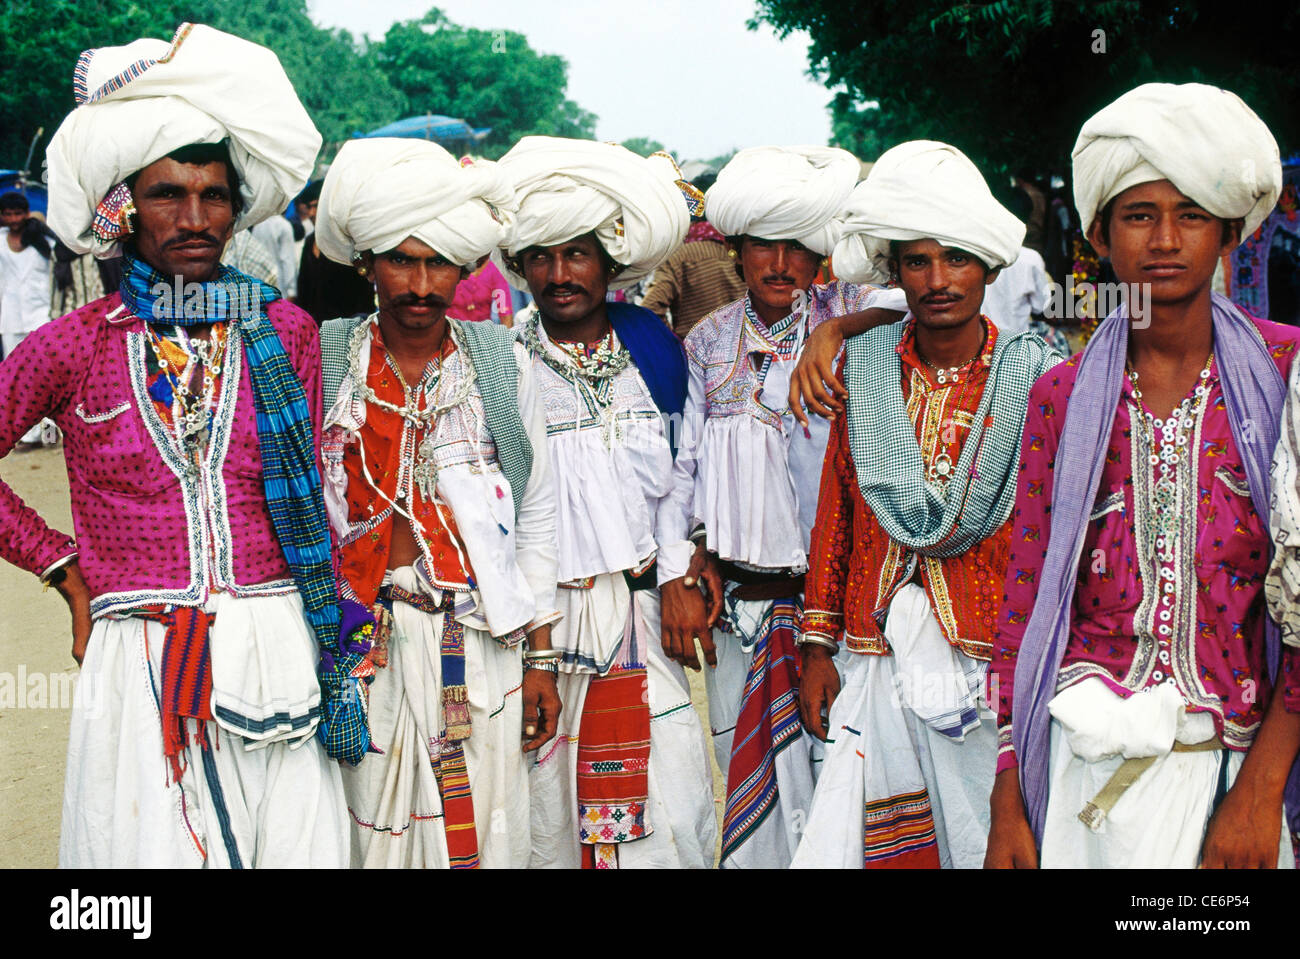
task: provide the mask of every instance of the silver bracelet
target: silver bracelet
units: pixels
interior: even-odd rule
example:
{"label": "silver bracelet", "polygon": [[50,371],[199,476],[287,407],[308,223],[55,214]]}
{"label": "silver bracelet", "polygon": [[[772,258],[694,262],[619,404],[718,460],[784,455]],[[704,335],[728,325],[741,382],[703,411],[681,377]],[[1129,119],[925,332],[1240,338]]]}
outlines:
{"label": "silver bracelet", "polygon": [[558,676],[558,669],[559,663],[558,659],[551,659],[549,660],[525,660],[524,665],[525,670],[538,670]]}
{"label": "silver bracelet", "polygon": [[527,661],[548,661],[553,660],[557,661],[563,657],[563,650],[551,649],[535,650],[527,649],[523,653],[523,658]]}
{"label": "silver bracelet", "polygon": [[807,633],[800,636],[796,644],[801,647],[808,644],[816,645],[824,647],[830,650],[834,653],[839,651],[839,644],[835,641],[826,637],[817,634]]}

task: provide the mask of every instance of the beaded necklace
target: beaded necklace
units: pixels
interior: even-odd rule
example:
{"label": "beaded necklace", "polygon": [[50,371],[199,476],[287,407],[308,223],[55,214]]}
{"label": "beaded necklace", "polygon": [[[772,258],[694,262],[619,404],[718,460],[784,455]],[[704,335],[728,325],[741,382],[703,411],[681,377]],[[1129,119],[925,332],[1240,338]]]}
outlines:
{"label": "beaded necklace", "polygon": [[[209,341],[191,339],[182,328],[177,328],[178,339],[164,338],[152,324],[146,324],[150,345],[162,376],[169,388],[173,423],[178,444],[187,459],[197,461],[206,445],[214,413],[216,384],[223,368],[228,340],[225,323],[213,323]],[[169,349],[183,352],[186,361],[180,366],[168,358]],[[202,370],[202,388],[197,392],[191,388],[196,367]],[[165,393],[161,398],[165,403],[168,398]]]}
{"label": "beaded necklace", "polygon": [[544,348],[539,335],[540,315],[523,326],[522,341],[531,354],[541,358],[543,362],[563,378],[572,382],[582,380],[599,406],[603,407],[609,404],[612,381],[630,365],[631,359],[629,351],[616,341],[612,327],[593,349],[589,350],[585,344],[554,340],[550,341],[566,356],[563,360]]}
{"label": "beaded necklace", "polygon": [[1138,426],[1152,451],[1149,456],[1149,465],[1160,472],[1153,486],[1153,520],[1149,535],[1149,549],[1167,564],[1174,559],[1175,535],[1178,528],[1176,470],[1181,460],[1192,453],[1191,441],[1197,422],[1203,413],[1209,392],[1208,380],[1215,355],[1211,352],[1198,376],[1198,381],[1191,396],[1185,397],[1178,407],[1165,419],[1155,417],[1144,408],[1137,370],[1130,367],[1128,372],[1138,416]]}

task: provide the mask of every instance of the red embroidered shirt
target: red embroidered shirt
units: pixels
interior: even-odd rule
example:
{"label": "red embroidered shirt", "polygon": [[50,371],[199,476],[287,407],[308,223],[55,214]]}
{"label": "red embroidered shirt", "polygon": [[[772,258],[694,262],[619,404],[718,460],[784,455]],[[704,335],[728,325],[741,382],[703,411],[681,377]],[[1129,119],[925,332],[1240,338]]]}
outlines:
{"label": "red embroidered shirt", "polygon": [[[839,641],[843,634],[851,651],[878,655],[890,653],[881,627],[894,594],[917,574],[948,642],[973,658],[989,660],[1008,557],[1010,525],[1005,523],[995,534],[961,556],[943,559],[916,555],[889,537],[861,495],[847,440],[846,415],[834,420],[823,469],[816,521],[813,532],[802,632]],[[986,345],[971,366],[943,384],[917,352],[913,319],[898,346],[902,369],[901,390],[932,478],[955,466],[971,429],[987,378],[997,335],[996,327],[986,321]]]}

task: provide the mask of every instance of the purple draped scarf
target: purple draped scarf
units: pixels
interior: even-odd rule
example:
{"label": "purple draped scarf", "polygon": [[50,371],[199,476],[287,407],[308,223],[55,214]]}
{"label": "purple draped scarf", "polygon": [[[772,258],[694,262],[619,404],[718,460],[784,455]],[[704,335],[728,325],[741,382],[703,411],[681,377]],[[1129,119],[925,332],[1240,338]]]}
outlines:
{"label": "purple draped scarf", "polygon": [[[1020,648],[1015,672],[1012,733],[1028,820],[1041,846],[1048,797],[1050,702],[1056,693],[1058,673],[1069,639],[1074,587],[1090,514],[1098,489],[1124,377],[1129,325],[1126,307],[1122,305],[1101,324],[1081,359],[1055,459],[1049,547],[1039,579],[1039,593]],[[1255,325],[1224,296],[1211,294],[1214,345],[1231,433],[1242,455],[1253,506],[1267,520],[1270,507],[1269,473],[1287,387]],[[1270,677],[1277,678],[1281,656],[1280,629],[1265,609],[1263,613],[1267,666]],[[1292,831],[1300,829],[1300,759],[1292,768],[1284,794]]]}

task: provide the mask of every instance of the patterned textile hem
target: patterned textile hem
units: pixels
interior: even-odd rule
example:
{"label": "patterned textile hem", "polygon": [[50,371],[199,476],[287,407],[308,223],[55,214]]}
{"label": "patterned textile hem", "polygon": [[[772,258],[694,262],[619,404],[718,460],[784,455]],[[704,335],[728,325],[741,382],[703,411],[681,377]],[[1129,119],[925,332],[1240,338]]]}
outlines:
{"label": "patterned textile hem", "polygon": [[923,788],[917,791],[864,803],[865,836],[864,841],[864,864],[866,868],[940,868],[934,821],[928,792]]}
{"label": "patterned textile hem", "polygon": [[580,842],[587,844],[608,844],[634,841],[650,834],[646,826],[646,805],[642,802],[606,803],[599,806],[579,806]]}

